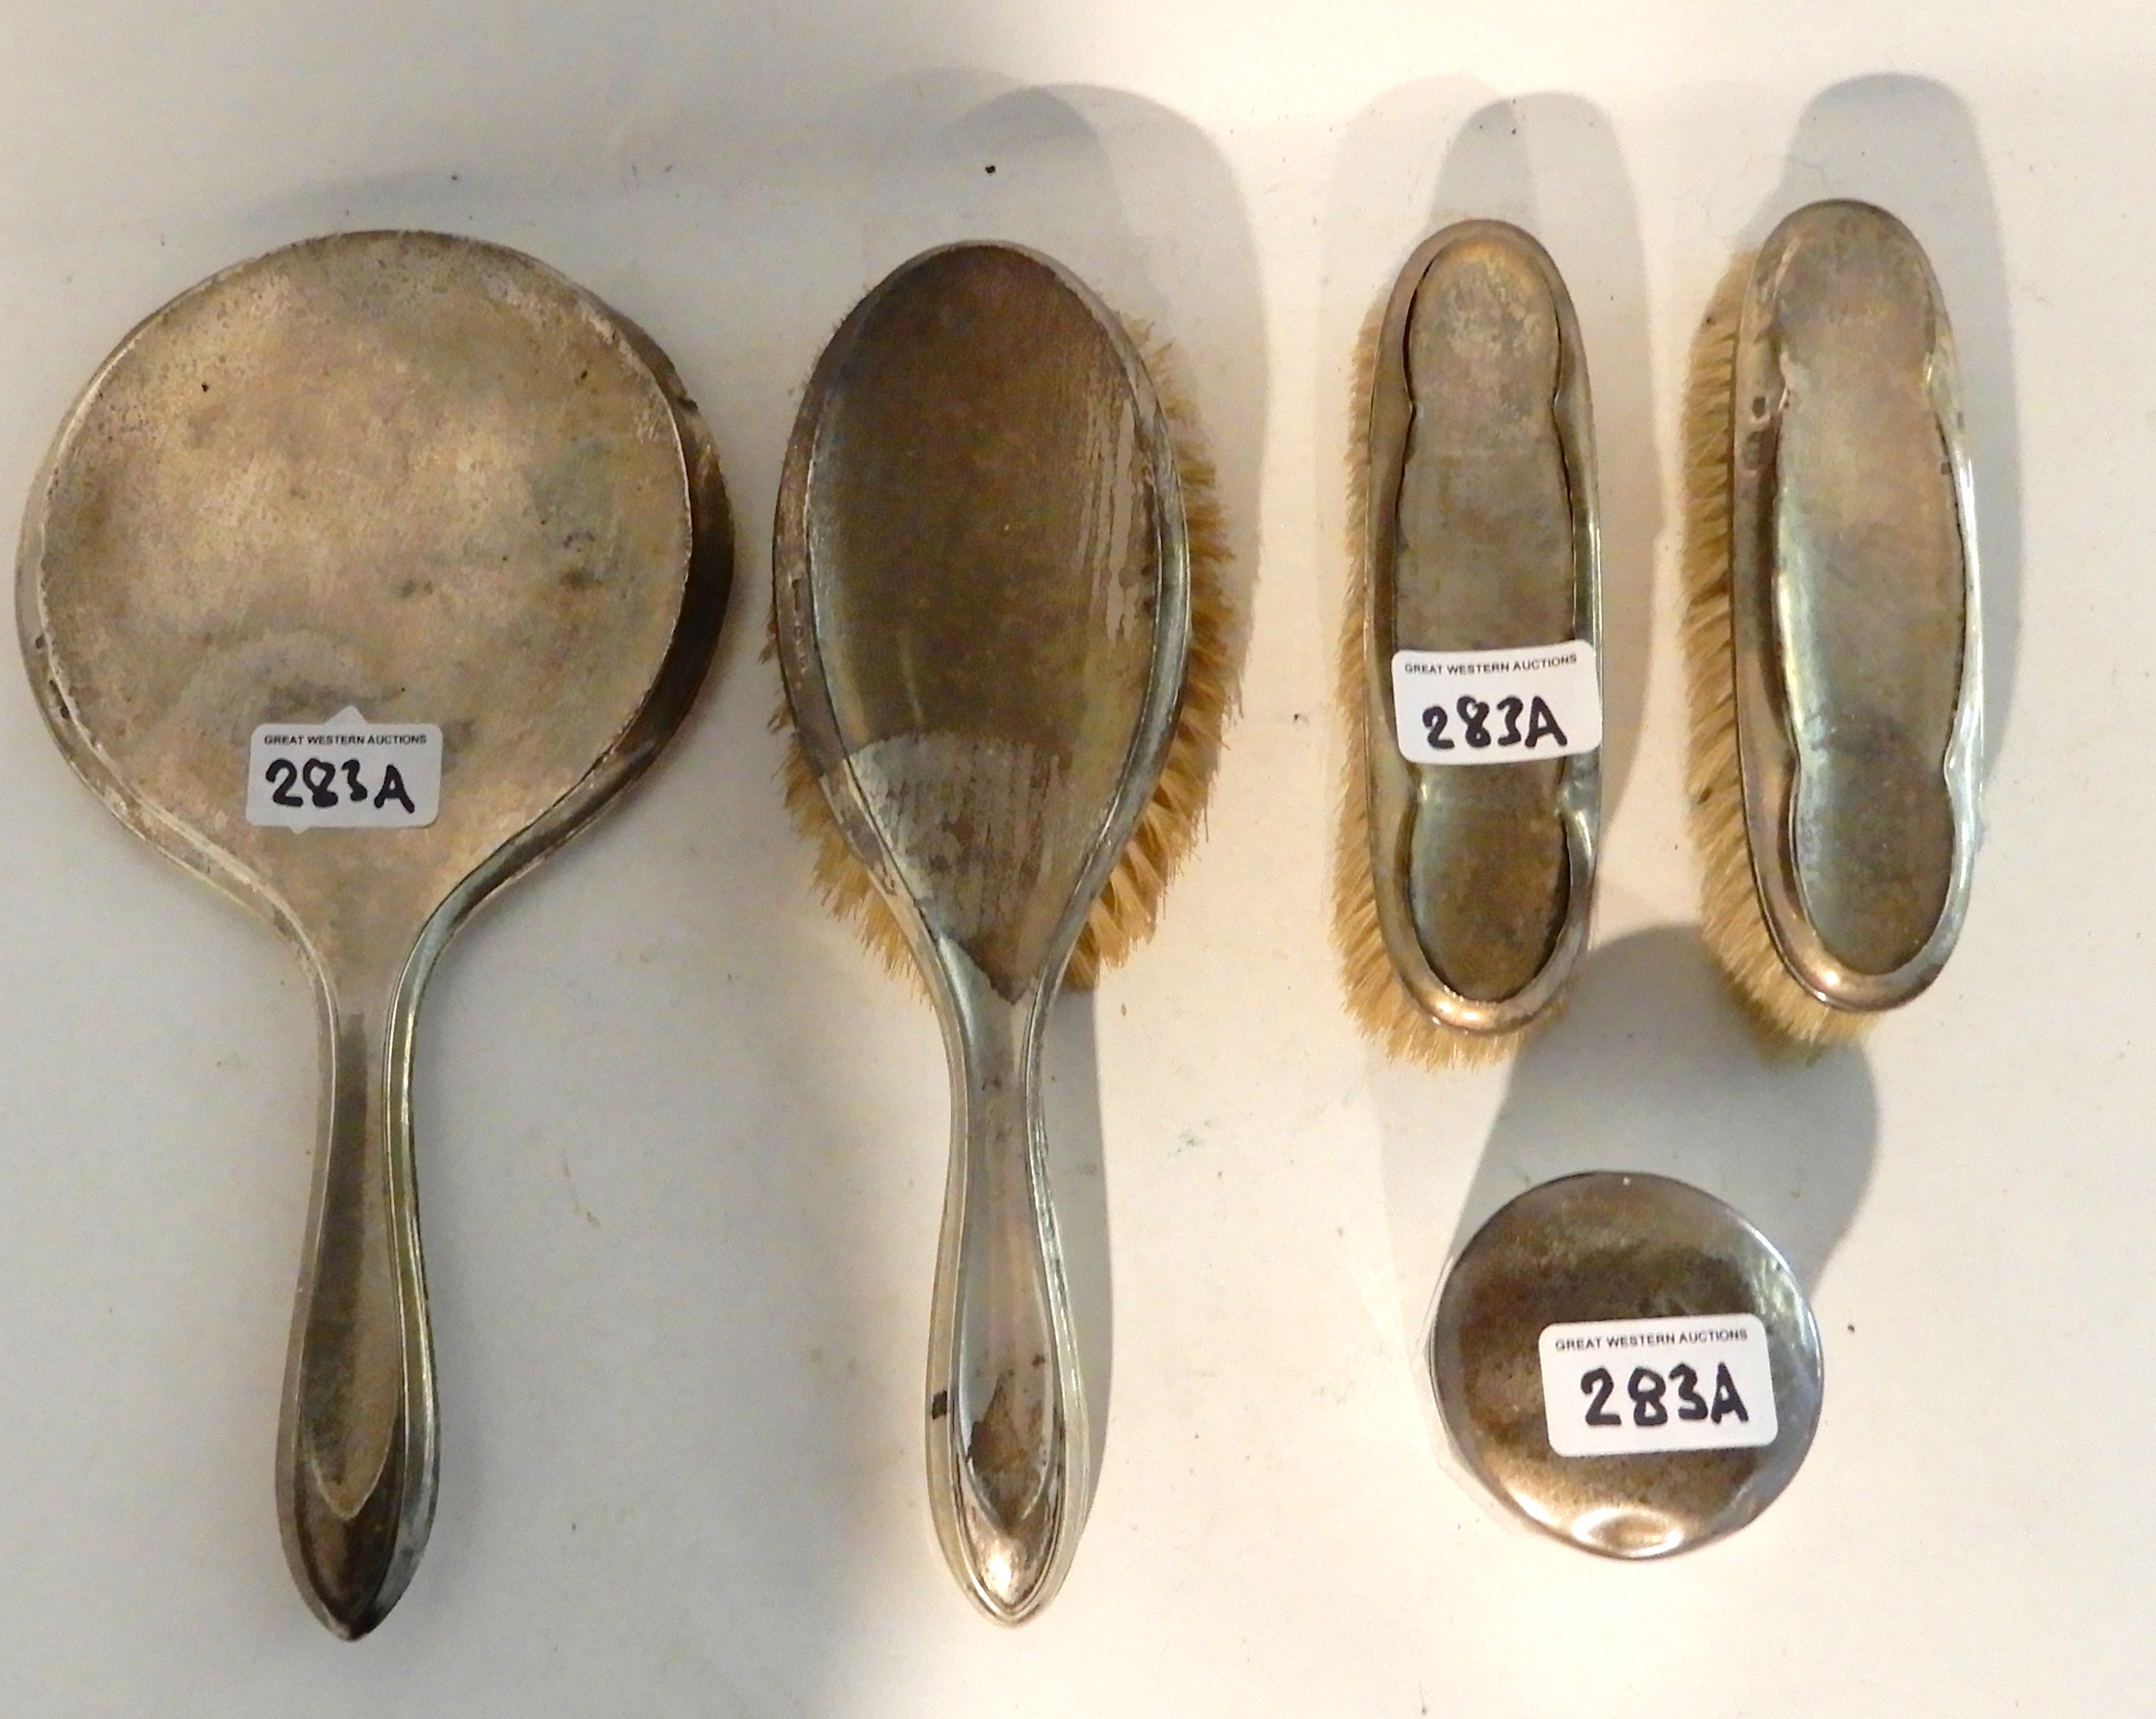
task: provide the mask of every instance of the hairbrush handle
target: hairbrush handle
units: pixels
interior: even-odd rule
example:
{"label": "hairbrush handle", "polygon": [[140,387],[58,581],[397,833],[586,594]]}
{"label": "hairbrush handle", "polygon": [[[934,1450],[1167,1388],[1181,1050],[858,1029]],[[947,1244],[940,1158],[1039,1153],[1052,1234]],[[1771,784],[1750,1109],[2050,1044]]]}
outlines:
{"label": "hairbrush handle", "polygon": [[1014,1003],[999,996],[963,955],[952,950],[946,970],[957,1007],[944,1013],[952,1070],[953,1144],[933,1305],[927,1416],[931,1500],[940,1542],[955,1575],[978,1604],[998,1622],[1022,1622],[1054,1594],[1065,1573],[1090,1498],[1091,1455],[1088,1419],[1048,1174],[1040,1085],[1040,1037],[1051,989],[1038,986]]}
{"label": "hairbrush handle", "polygon": [[430,1531],[437,1489],[437,1414],[412,1156],[410,1093],[413,1029],[424,958],[415,957],[380,970],[373,961],[326,962],[318,969],[323,1031],[323,1119],[306,1244],[288,1358],[280,1444],[280,1517],[288,1560],[310,1605],[331,1631],[348,1639],[367,1634],[388,1614],[408,1583]]}

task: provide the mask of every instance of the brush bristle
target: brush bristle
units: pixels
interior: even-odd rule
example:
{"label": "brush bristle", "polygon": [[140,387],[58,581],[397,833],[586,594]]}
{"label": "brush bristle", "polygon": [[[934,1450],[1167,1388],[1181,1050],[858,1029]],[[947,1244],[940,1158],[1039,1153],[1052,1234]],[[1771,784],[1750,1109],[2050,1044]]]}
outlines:
{"label": "brush bristle", "polygon": [[1118,863],[1096,900],[1066,971],[1065,985],[1090,989],[1101,971],[1119,964],[1154,931],[1167,887],[1197,842],[1234,695],[1231,648],[1236,622],[1225,574],[1229,557],[1214,463],[1191,402],[1195,397],[1178,351],[1143,325],[1127,325],[1154,385],[1170,433],[1182,492],[1190,572],[1190,629],[1183,693],[1175,729],[1159,777]]}
{"label": "brush bristle", "polygon": [[1777,951],[1758,896],[1747,834],[1738,747],[1730,585],[1732,489],[1732,394],[1738,318],[1753,259],[1738,258],[1719,285],[1693,342],[1684,414],[1686,517],[1683,556],[1683,639],[1691,715],[1687,780],[1691,826],[1702,867],[1701,936],[1758,1024],[1777,1037],[1816,1048],[1852,1041],[1864,1032],[1870,1017],[1825,1005],[1794,980]]}
{"label": "brush bristle", "polygon": [[1401,980],[1383,937],[1371,871],[1365,643],[1370,574],[1367,546],[1369,507],[1368,434],[1380,341],[1390,290],[1365,317],[1356,346],[1347,450],[1348,583],[1340,638],[1337,694],[1345,720],[1346,752],[1334,861],[1333,931],[1349,1012],[1361,1030],[1389,1056],[1436,1069],[1471,1067],[1503,1061],[1557,1011],[1548,1009],[1527,1027],[1505,1034],[1469,1034],[1450,1027],[1426,1014]]}
{"label": "brush bristle", "polygon": [[[1119,964],[1155,930],[1167,887],[1198,839],[1233,700],[1232,646],[1237,618],[1225,573],[1229,558],[1214,464],[1194,412],[1179,353],[1142,325],[1126,324],[1152,381],[1170,434],[1181,488],[1190,570],[1190,634],[1184,680],[1176,726],[1158,777],[1126,847],[1096,900],[1065,972],[1065,988],[1090,990],[1103,971]],[[923,983],[898,920],[846,840],[798,737],[783,695],[771,726],[788,736],[782,769],[787,810],[815,853],[814,875],[819,894],[833,911],[854,927],[886,969]],[[776,655],[775,634],[764,654]]]}
{"label": "brush bristle", "polygon": [[903,930],[865,866],[857,859],[844,835],[792,723],[783,694],[771,726],[788,735],[781,769],[785,804],[796,828],[808,842],[814,854],[813,879],[818,895],[840,921],[851,926],[880,964],[893,975],[909,978],[925,991]]}

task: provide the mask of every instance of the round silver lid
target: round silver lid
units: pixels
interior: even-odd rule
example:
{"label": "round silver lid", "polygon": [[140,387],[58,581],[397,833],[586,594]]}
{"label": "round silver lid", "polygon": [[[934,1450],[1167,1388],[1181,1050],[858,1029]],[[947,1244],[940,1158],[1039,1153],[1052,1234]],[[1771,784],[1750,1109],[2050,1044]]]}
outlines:
{"label": "round silver lid", "polygon": [[1820,1337],[1801,1288],[1784,1259],[1756,1229],[1722,1200],[1666,1177],[1599,1172],[1555,1180],[1517,1197],[1490,1218],[1455,1261],[1444,1286],[1431,1338],[1432,1373],[1445,1426],[1461,1456],[1496,1496],[1537,1525],[1589,1551],[1625,1559],[1660,1557],[1708,1542],[1746,1524],[1779,1494],[1803,1461],[1816,1429],[1823,1388]]}

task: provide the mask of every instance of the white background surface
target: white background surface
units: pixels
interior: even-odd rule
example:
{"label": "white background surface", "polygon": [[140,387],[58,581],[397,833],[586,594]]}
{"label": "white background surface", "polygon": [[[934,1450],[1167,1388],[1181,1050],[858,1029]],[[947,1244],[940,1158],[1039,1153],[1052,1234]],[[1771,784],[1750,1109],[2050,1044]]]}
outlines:
{"label": "white background surface", "polygon": [[[2034,6],[1886,0],[1023,5],[237,0],[163,7],[14,3],[0,26],[0,495],[19,497],[70,398],[131,323],[221,264],[324,229],[421,224],[506,241],[557,264],[641,322],[676,359],[714,428],[739,516],[739,577],[720,662],[679,745],[623,809],[469,929],[434,985],[421,1042],[422,1188],[445,1425],[440,1519],[409,1595],[372,1639],[340,1645],[305,1613],[283,1568],[270,1487],[278,1396],[315,1119],[311,995],[274,936],[126,836],[68,773],[13,674],[0,686],[0,1709],[26,1715],[1874,1715],[2127,1712],[2146,1701],[2156,1366],[2143,1363],[2153,1215],[2148,651],[2156,18],[2140,0]],[[1056,1029],[1060,1138],[1101,1144],[1065,1167],[1088,1297],[1113,1267],[1112,1400],[1099,1501],[1063,1596],[1021,1633],[980,1622],[940,1568],[927,1524],[916,1416],[947,1110],[933,1019],[822,915],[774,786],[776,671],[761,660],[774,480],[802,377],[856,296],[916,249],[971,234],[1042,245],[1177,344],[1214,439],[1240,576],[1255,583],[1243,695],[1209,826],[1155,942]],[[1990,834],[1962,948],[1937,991],[1851,1051],[1804,1067],[1763,1060],[1702,963],[1681,807],[1677,416],[1688,334],[1727,261],[1799,202],[1845,192],[1887,203],[1931,249],[1961,336],[1992,608]],[[1611,803],[1598,941],[1568,1015],[1510,1070],[1443,1077],[1383,1065],[1342,1016],[1327,935],[1348,367],[1364,311],[1427,230],[1469,213],[1526,221],[1566,272],[1585,326],[1605,480]],[[1585,1165],[1671,1171],[1729,1198],[1785,1244],[1813,1289],[1829,1347],[1825,1419],[1809,1465],[1754,1527],[1666,1567],[1614,1568],[1501,1525],[1443,1471],[1414,1351],[1454,1234],[1527,1183]]]}

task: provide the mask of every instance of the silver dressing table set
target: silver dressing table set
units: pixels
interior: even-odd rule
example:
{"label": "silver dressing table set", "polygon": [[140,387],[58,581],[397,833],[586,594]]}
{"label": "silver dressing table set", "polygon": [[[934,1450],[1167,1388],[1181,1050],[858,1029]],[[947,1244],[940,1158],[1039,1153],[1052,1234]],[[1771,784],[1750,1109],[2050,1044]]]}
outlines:
{"label": "silver dressing table set", "polygon": [[[276,1498],[298,1585],[326,1626],[355,1639],[382,1622],[413,1576],[434,1513],[440,1442],[413,1172],[414,1027],[429,972],[482,902],[584,827],[652,762],[692,707],[726,615],[736,532],[711,439],[682,377],[634,324],[538,261],[468,239],[402,231],[325,236],[235,265],[150,315],[101,364],[61,427],[28,504],[18,609],[28,679],[67,762],[130,829],[275,926],[295,951],[320,1005],[321,1126],[284,1393]],[[1093,1423],[1047,1164],[1040,1063],[1049,1005],[1144,936],[1175,861],[1195,839],[1225,708],[1208,496],[1157,356],[1060,264],[1009,245],[937,249],[896,269],[841,325],[808,382],[777,500],[773,632],[796,751],[788,790],[831,901],[919,980],[941,1019],[951,1071],[952,1151],[920,1417],[938,1541],[964,1591],[1004,1623],[1035,1614],[1069,1571],[1093,1491]],[[1946,310],[1920,249],[1892,216],[1857,203],[1815,203],[1782,223],[1702,327],[1699,519],[1686,552],[1707,939],[1767,1036],[1831,1044],[1934,980],[1961,926],[1975,853],[1982,644],[1972,505]],[[1360,521],[1343,722],[1352,738],[1342,884],[1343,999],[1385,1052],[1441,1065],[1502,1055],[1529,1032],[1563,1033],[1565,986],[1589,942],[1599,842],[1601,555],[1587,353],[1555,264],[1518,228],[1474,221],[1436,234],[1410,258],[1373,326],[1357,418]],[[1772,1241],[1716,1198],[1665,1178],[1613,1171],[1547,1183],[1503,1206],[1450,1264],[1426,1339],[1429,1378],[1459,1462],[1507,1510],[1579,1548],[1634,1559],[1692,1547],[1748,1522],[1796,1473],[1820,1414],[1821,1345],[1802,1291]]]}

